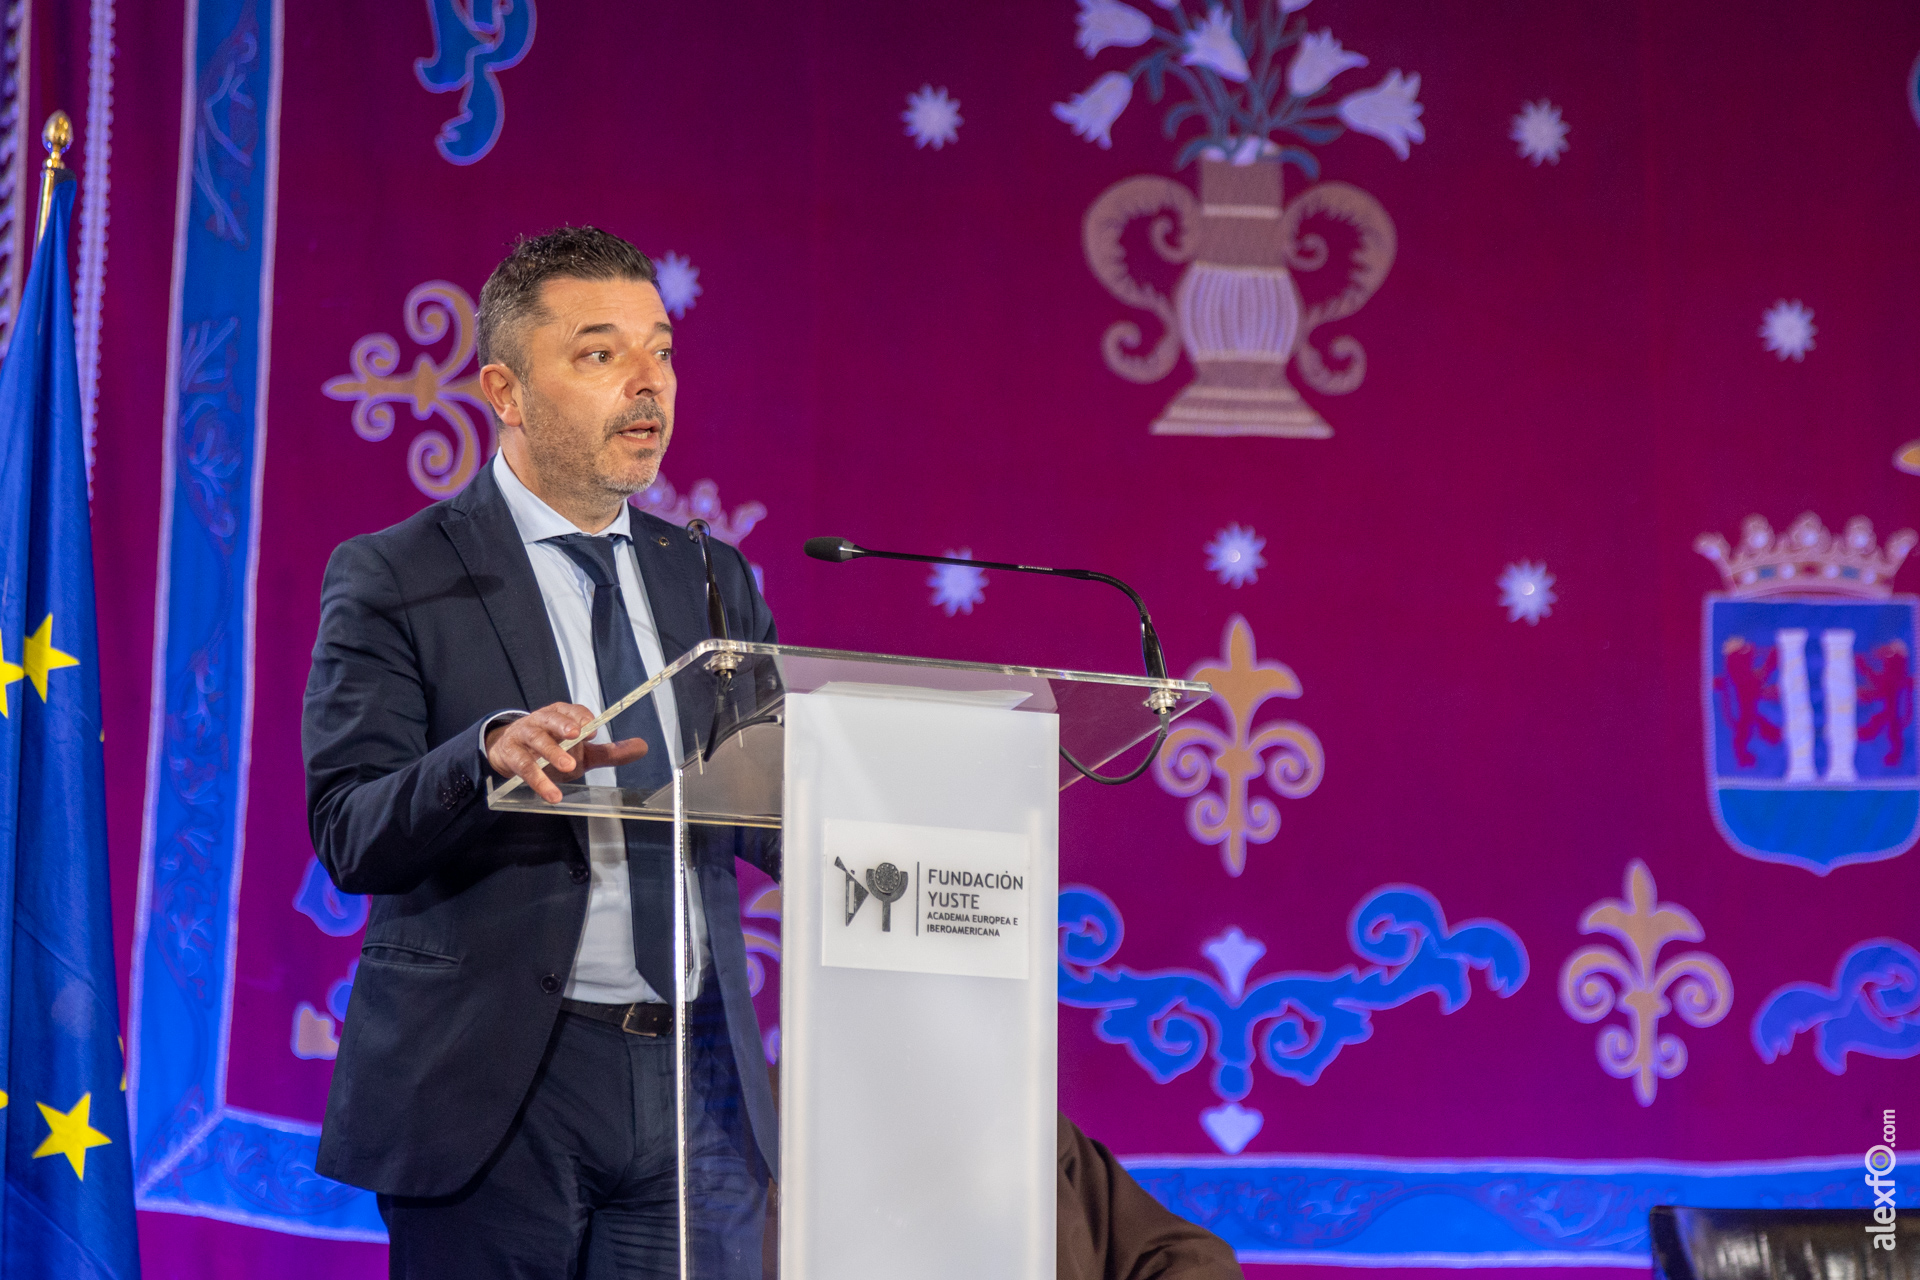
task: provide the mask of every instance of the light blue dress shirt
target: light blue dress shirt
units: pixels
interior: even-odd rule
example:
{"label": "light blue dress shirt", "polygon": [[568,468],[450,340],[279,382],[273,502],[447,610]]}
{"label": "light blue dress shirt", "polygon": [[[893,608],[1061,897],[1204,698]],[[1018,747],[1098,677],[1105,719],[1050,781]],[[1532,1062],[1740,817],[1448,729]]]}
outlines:
{"label": "light blue dress shirt", "polygon": [[[533,567],[565,673],[571,700],[598,714],[604,709],[592,639],[591,611],[594,586],[584,571],[564,552],[545,539],[582,532],[617,535],[631,543],[632,510],[625,503],[608,529],[583,531],[525,486],[499,452],[490,463]],[[639,973],[635,962],[625,843],[620,819],[589,816],[591,886],[587,918],[564,996],[599,1003],[670,1002],[671,993],[657,993]],[[627,544],[616,556],[621,588],[644,665],[650,677],[665,667],[664,651],[634,555]],[[690,938],[698,963],[694,968],[694,990],[710,957],[698,878],[688,877]],[[670,687],[654,695],[666,741],[677,741],[677,714]],[[590,769],[583,780],[594,785],[617,786],[613,768]],[[612,739],[603,725],[592,740],[604,744]]]}

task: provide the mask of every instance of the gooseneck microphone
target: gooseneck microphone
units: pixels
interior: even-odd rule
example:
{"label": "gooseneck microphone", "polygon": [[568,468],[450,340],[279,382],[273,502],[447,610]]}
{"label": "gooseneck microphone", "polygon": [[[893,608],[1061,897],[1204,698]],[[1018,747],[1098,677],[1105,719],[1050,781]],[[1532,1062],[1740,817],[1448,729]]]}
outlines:
{"label": "gooseneck microphone", "polygon": [[685,526],[690,539],[698,545],[702,557],[706,583],[707,607],[710,639],[731,640],[725,603],[718,587],[709,543],[710,528],[706,520],[695,518]]}
{"label": "gooseneck microphone", "polygon": [[[718,586],[710,544],[710,527],[704,519],[694,518],[684,526],[690,540],[697,544],[702,558],[705,577],[709,638],[724,641],[732,639],[725,602]],[[740,663],[738,655],[724,652],[711,657],[708,666],[714,681],[714,710],[703,758],[710,762],[722,741],[722,712],[730,693],[733,676]]]}
{"label": "gooseneck microphone", "polygon": [[[1058,568],[868,549],[841,537],[814,537],[802,544],[806,555],[819,560],[838,563],[864,557],[1035,574],[1104,583],[1126,594],[1139,618],[1144,665],[1150,678],[1168,680],[1164,651],[1146,608],[1139,594],[1118,578],[1091,570]],[[1136,768],[1118,778],[1101,775],[1081,764],[1063,747],[1059,754],[1081,775],[1105,785],[1118,785],[1140,777],[1156,756],[1169,730],[1174,699],[1161,690],[1150,696],[1147,704],[1159,715],[1159,725],[1152,748]]]}

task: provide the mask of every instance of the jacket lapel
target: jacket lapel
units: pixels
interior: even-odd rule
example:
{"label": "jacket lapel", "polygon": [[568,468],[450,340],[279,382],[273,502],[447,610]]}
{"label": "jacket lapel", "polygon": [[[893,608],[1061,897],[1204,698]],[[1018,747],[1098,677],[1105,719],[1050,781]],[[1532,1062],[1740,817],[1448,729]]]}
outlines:
{"label": "jacket lapel", "polygon": [[489,462],[453,504],[451,516],[442,526],[461,559],[513,668],[526,710],[534,710],[552,703],[572,700],[539,587],[513,517],[494,480]]}
{"label": "jacket lapel", "polygon": [[634,547],[641,579],[660,638],[665,661],[670,664],[696,644],[709,638],[705,610],[705,577],[698,550],[685,533],[668,523],[635,511],[631,517]]}

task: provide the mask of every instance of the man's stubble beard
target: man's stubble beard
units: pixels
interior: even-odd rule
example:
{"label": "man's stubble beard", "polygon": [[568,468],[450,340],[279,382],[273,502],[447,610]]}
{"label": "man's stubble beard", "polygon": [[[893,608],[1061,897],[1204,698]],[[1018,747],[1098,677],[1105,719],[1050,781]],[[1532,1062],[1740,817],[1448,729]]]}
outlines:
{"label": "man's stubble beard", "polygon": [[[599,438],[560,421],[558,413],[529,386],[523,406],[524,432],[529,453],[539,474],[550,484],[556,483],[584,496],[590,493],[612,495],[625,499],[650,487],[657,479],[670,431],[670,420],[656,401],[643,401],[597,430]],[[641,464],[640,480],[636,483],[626,478],[602,474],[596,462],[601,449],[623,430],[643,420],[657,424],[659,444]]]}

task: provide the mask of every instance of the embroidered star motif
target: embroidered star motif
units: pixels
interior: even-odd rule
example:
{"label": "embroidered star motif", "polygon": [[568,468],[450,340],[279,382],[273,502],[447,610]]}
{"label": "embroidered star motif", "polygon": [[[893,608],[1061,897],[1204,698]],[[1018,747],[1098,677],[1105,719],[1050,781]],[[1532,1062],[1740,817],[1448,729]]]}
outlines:
{"label": "embroidered star motif", "polygon": [[51,671],[79,665],[79,659],[54,647],[51,641],[52,617],[49,613],[37,631],[25,638],[23,656],[24,672],[43,701],[48,697],[48,676]]}
{"label": "embroidered star motif", "polygon": [[82,1095],[70,1112],[63,1113],[43,1102],[37,1104],[50,1129],[49,1135],[32,1154],[35,1159],[53,1155],[65,1155],[77,1177],[84,1181],[86,1152],[90,1148],[111,1144],[111,1139],[90,1126],[90,1092]]}

